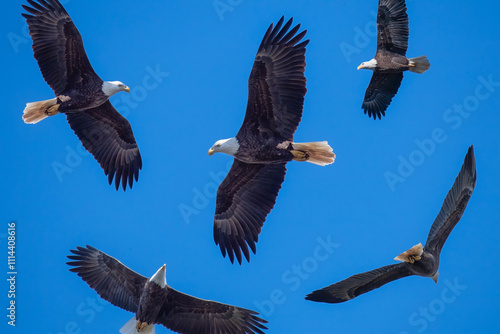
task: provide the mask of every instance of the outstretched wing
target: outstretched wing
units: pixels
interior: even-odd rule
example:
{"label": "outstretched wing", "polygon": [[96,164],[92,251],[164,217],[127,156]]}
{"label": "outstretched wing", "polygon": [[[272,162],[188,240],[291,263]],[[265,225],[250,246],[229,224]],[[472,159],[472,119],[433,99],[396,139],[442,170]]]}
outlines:
{"label": "outstretched wing", "polygon": [[262,324],[268,322],[258,317],[258,313],[250,310],[216,302],[199,299],[167,287],[160,292],[163,296],[159,297],[161,300],[166,299],[155,322],[164,326],[176,332],[183,333],[226,333],[230,334],[251,333],[256,333],[263,334],[263,329],[268,329]]}
{"label": "outstretched wing", "polygon": [[109,185],[115,177],[115,188],[118,190],[120,182],[124,191],[128,182],[130,188],[132,188],[134,178],[138,182],[139,171],[142,167],[142,159],[129,122],[122,116],[116,110],[108,100],[98,107],[78,112],[66,113],[68,122],[84,146],[94,157],[99,163],[108,177]]}
{"label": "outstretched wing", "polygon": [[393,73],[388,73],[374,72],[367,88],[362,106],[365,114],[376,119],[385,116],[385,112],[387,108],[396,94],[401,84],[403,77],[403,72]]}
{"label": "outstretched wing", "polygon": [[377,30],[378,34],[377,39],[377,52],[385,50],[390,51],[405,56],[408,45],[408,38],[409,34],[407,10],[405,0],[379,0],[379,3],[377,17]]}
{"label": "outstretched wing", "polygon": [[220,185],[217,191],[217,195],[214,226],[214,242],[219,245],[224,258],[228,254],[232,263],[234,263],[234,254],[241,265],[242,259],[241,252],[249,262],[250,260],[249,246],[255,255],[256,249],[256,243],[266,217],[274,206],[286,172],[286,164],[247,164],[236,159],[226,177]]}
{"label": "outstretched wing", "polygon": [[473,192],[476,182],[476,166],[473,146],[470,146],[467,153],[460,171],[446,197],[440,211],[431,227],[424,249],[435,256],[440,253],[443,246],[454,227],[460,220],[464,212],[468,202]]}
{"label": "outstretched wing", "polygon": [[392,281],[408,276],[412,275],[407,263],[400,263],[386,266],[370,271],[352,276],[344,280],[319,290],[314,291],[305,297],[305,299],[318,302],[333,303],[339,303],[347,301],[357,297],[360,295],[380,287]]}
{"label": "outstretched wing", "polygon": [[306,80],[304,75],[306,46],[310,40],[304,41],[297,45],[305,35],[305,30],[296,35],[300,27],[300,24],[288,31],[292,23],[292,18],[281,28],[284,18],[282,17],[273,30],[273,23],[268,29],[259,47],[249,79],[249,93],[246,114],[242,125],[236,137],[250,135],[254,136],[259,135],[265,137],[280,136],[288,140],[293,140],[293,135],[301,119],[305,93],[306,93]]}
{"label": "outstretched wing", "polygon": [[97,249],[87,245],[86,248],[77,246],[77,250],[70,250],[74,255],[66,256],[73,261],[66,263],[74,267],[69,270],[78,274],[82,279],[104,299],[108,301],[114,305],[131,312],[136,313],[143,288],[147,280],[147,278],[131,270],[120,262],[112,257],[102,252]]}
{"label": "outstretched wing", "polygon": [[44,79],[54,91],[56,95],[61,94],[66,88],[70,87],[75,89],[90,82],[102,82],[93,69],[87,57],[80,34],[69,15],[58,0],[38,0],[38,2],[31,0],[27,0],[32,7],[23,5],[23,8],[31,14],[22,14],[26,19],[29,28],[29,32],[33,42],[33,46],[34,56],[37,61]]}

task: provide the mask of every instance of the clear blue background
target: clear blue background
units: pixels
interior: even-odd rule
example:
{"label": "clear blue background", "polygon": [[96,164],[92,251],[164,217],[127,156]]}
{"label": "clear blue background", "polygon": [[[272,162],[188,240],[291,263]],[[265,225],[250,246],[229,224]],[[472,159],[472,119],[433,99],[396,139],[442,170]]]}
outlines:
{"label": "clear blue background", "polygon": [[[363,114],[360,106],[372,72],[355,70],[360,63],[373,57],[376,46],[374,28],[377,1],[256,1],[220,0],[228,6],[218,12],[213,1],[65,1],[65,5],[84,39],[86,51],[97,73],[105,80],[121,80],[132,88],[132,94],[118,93],[111,101],[130,120],[145,163],[134,189],[116,192],[92,157],[86,153],[61,114],[34,125],[23,124],[21,116],[26,103],[54,97],[38,70],[21,12],[21,1],[4,2],[2,10],[0,53],[2,103],[0,141],[2,183],[0,221],[1,277],[6,278],[6,237],[8,221],[17,221],[17,328],[7,326],[8,289],[5,278],[0,285],[0,331],[11,333],[115,333],[133,315],[104,301],[68,268],[66,256],[75,246],[89,244],[119,259],[132,269],[148,277],[166,262],[168,284],[182,292],[259,311],[268,322],[269,333],[492,333],[499,330],[499,237],[500,93],[498,6],[491,1],[409,1],[410,33],[408,56],[428,55],[432,66],[423,76],[408,72],[384,119],[376,122]],[[217,139],[234,136],[243,120],[247,97],[247,81],[257,48],[268,26],[284,15],[303,25],[311,41],[306,52],[307,93],[302,121],[295,135],[295,141],[328,140],[337,155],[336,163],[326,167],[292,161],[275,207],[267,219],[251,263],[233,266],[214,243],[212,233],[216,188],[233,159],[223,154],[207,157],[207,151]],[[304,295],[357,273],[393,263],[393,257],[425,239],[471,143],[476,147],[478,184],[463,217],[443,248],[438,285],[428,278],[412,277],[394,282],[347,303],[333,305],[304,301]],[[470,111],[465,118],[453,112],[453,106],[465,104]],[[335,243],[327,254],[318,239]],[[441,131],[440,141],[429,144],[433,131]],[[388,172],[400,177],[396,183],[387,182]],[[480,78],[496,82],[496,86],[485,87]],[[404,171],[400,161],[413,161]],[[169,333],[167,329],[157,326],[157,333]],[[416,143],[427,143],[424,153]],[[155,78],[149,74],[157,70],[162,74]],[[53,167],[65,168],[57,174]]]}

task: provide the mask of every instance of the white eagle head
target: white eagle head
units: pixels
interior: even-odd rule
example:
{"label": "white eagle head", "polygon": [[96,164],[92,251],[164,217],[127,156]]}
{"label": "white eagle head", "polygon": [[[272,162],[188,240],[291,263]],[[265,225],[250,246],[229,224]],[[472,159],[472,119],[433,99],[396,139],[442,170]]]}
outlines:
{"label": "white eagle head", "polygon": [[109,97],[120,91],[130,92],[130,88],[121,82],[119,81],[105,81],[102,86],[102,90],[105,95]]}
{"label": "white eagle head", "polygon": [[239,144],[237,139],[234,137],[232,138],[219,140],[209,149],[208,154],[210,156],[215,153],[220,152],[233,156],[235,155],[239,148]]}
{"label": "white eagle head", "polygon": [[361,69],[369,69],[373,70],[377,67],[377,63],[376,59],[371,59],[371,60],[366,62],[362,62],[357,68],[358,70]]}

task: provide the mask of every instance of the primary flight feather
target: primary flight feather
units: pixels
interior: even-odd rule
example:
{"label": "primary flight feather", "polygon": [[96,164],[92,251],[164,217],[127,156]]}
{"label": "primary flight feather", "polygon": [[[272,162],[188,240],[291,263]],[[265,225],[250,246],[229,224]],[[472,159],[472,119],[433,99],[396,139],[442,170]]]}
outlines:
{"label": "primary flight feather", "polygon": [[30,6],[22,5],[29,14],[23,13],[29,28],[29,33],[33,41],[34,56],[45,80],[55,93],[55,98],[44,101],[28,103],[24,110],[23,119],[26,123],[35,124],[49,116],[59,113],[65,114],[69,124],[84,146],[97,160],[107,176],[110,185],[115,178],[115,188],[119,189],[120,184],[125,191],[127,184],[132,188],[133,180],[137,181],[142,164],[141,156],[129,122],[109,103],[109,97],[120,91],[130,92],[129,87],[118,81],[103,81],[94,71],[87,57],[81,36],[71,18],[58,0],[27,0]]}
{"label": "primary flight feather", "polygon": [[420,244],[414,246],[407,251],[399,255],[394,259],[403,262],[386,266],[370,271],[352,276],[344,280],[319,290],[313,292],[306,296],[306,300],[329,303],[338,303],[350,300],[390,282],[411,275],[430,277],[437,283],[440,258],[440,254],[443,246],[453,229],[460,220],[476,185],[476,166],[473,146],[470,146],[467,153],[460,171],[446,197],[440,211],[432,225],[424,247]]}
{"label": "primary flight feather", "polygon": [[200,299],[180,292],[170,287],[166,282],[165,264],[150,279],[133,271],[114,258],[95,248],[87,245],[70,251],[74,254],[67,257],[72,261],[66,263],[74,268],[69,269],[79,276],[104,299],[116,306],[136,314],[119,330],[123,334],[133,334],[137,333],[154,334],[154,325],[159,324],[175,332],[186,334],[197,334],[201,333],[212,334],[263,334],[265,320],[258,317],[258,313],[250,310],[218,302]]}
{"label": "primary flight feather", "polygon": [[377,18],[377,50],[374,59],[363,63],[358,66],[358,69],[370,69],[374,72],[367,88],[362,106],[365,114],[376,119],[385,116],[385,112],[400,87],[403,76],[403,72],[408,70],[412,72],[423,73],[430,68],[430,64],[426,56],[414,58],[406,59],[406,53],[408,46],[408,38],[409,34],[407,10],[405,0],[379,0]]}
{"label": "primary flight feather", "polygon": [[293,142],[293,135],[301,119],[306,87],[306,80],[304,75],[306,46],[310,40],[301,41],[305,35],[306,31],[299,32],[300,24],[291,29],[292,19],[285,23],[283,16],[274,28],[271,23],[259,47],[248,82],[248,100],[246,112],[241,128],[235,137],[217,141],[209,150],[209,155],[220,151],[234,157],[233,165],[217,191],[217,195],[214,224],[214,238],[224,257],[228,254],[232,263],[236,258],[241,265],[243,255],[249,262],[250,258],[249,247],[255,254],[259,234],[266,218],[274,205],[286,173],[286,164],[291,160],[306,161],[323,166],[334,162],[335,154],[327,142],[297,143]]}

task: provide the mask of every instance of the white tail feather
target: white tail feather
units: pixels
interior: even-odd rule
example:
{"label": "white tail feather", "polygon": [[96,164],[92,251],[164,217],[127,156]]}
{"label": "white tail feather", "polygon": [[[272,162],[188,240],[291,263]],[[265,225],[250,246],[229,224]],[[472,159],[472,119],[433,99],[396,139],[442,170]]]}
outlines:
{"label": "white tail feather", "polygon": [[[137,321],[135,317],[134,315],[119,331],[122,334],[139,334],[136,327]],[[148,325],[139,333],[142,334],[153,334],[155,333],[155,329],[154,324],[150,324],[152,325]]]}
{"label": "white tail feather", "polygon": [[[335,153],[333,153],[333,149],[329,146],[327,141],[323,141],[321,142],[297,143],[292,143],[293,149],[292,153],[295,157],[294,160],[305,161],[322,166],[326,165],[331,164],[335,161]],[[305,153],[305,157],[303,159],[301,154]]]}
{"label": "white tail feather", "polygon": [[120,333],[125,334],[133,334],[138,333],[136,327],[137,320],[136,319],[134,315],[119,331]]}
{"label": "white tail feather", "polygon": [[23,112],[23,117],[24,122],[30,124],[34,124],[39,122],[47,117],[48,117],[46,110],[52,106],[57,104],[57,98],[41,101],[29,103],[26,104],[26,107]]}
{"label": "white tail feather", "polygon": [[430,67],[430,63],[427,57],[428,56],[419,56],[421,57],[411,58],[409,60],[410,68],[408,69],[412,72],[418,73],[421,74],[428,70]]}

